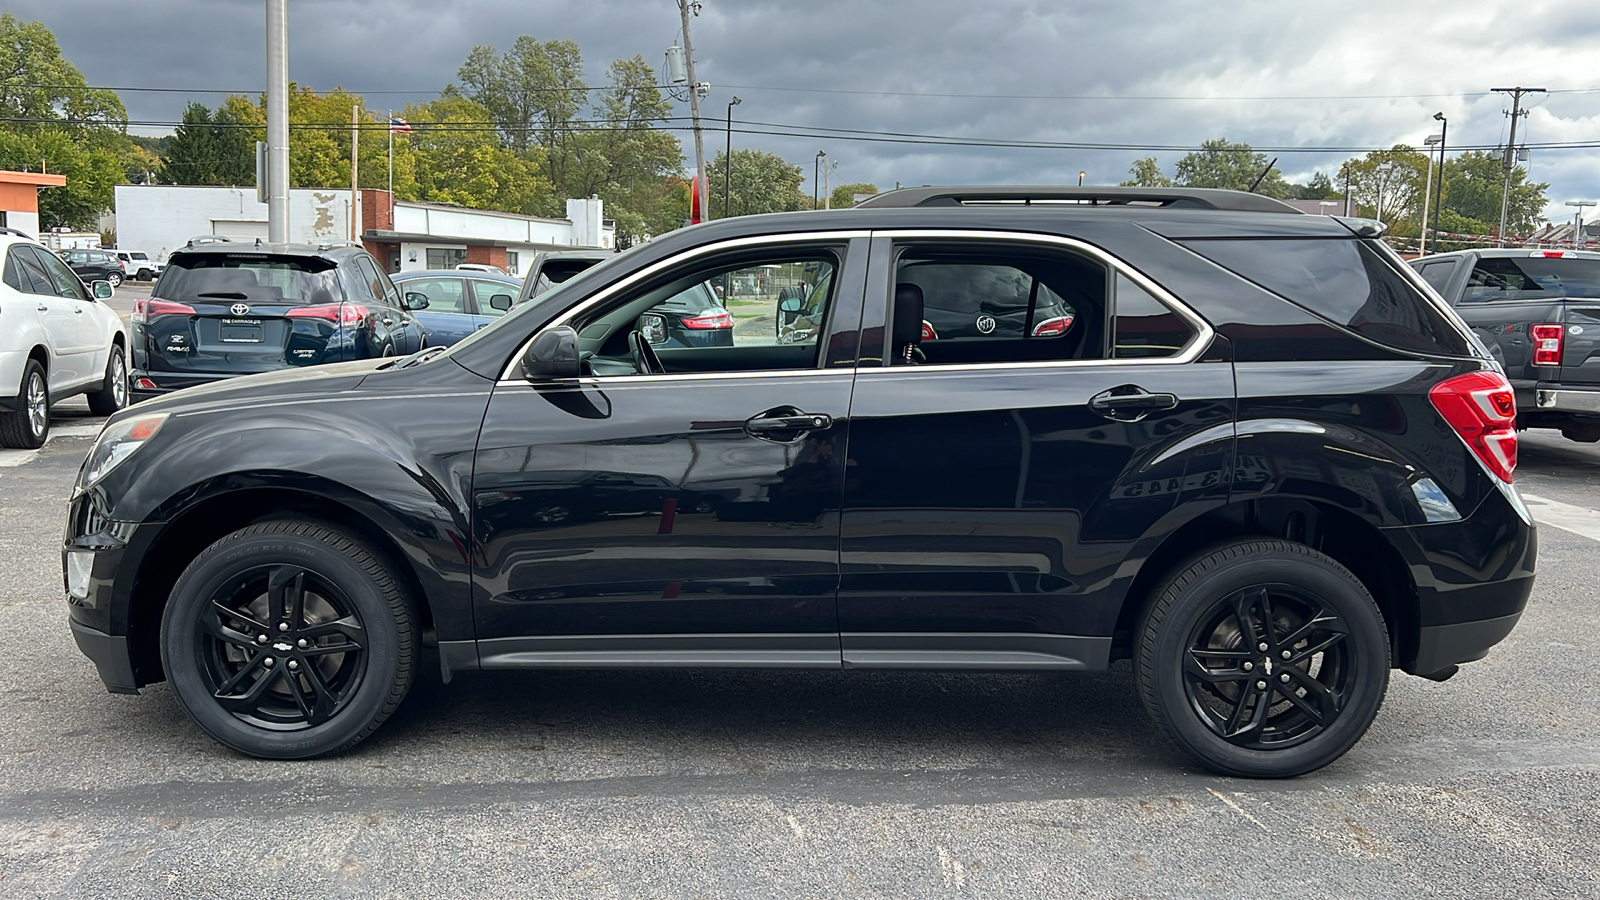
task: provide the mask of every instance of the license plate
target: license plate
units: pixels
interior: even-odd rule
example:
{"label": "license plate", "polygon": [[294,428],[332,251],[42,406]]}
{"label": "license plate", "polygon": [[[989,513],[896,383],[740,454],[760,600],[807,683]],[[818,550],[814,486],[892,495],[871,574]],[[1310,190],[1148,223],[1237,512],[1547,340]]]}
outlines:
{"label": "license plate", "polygon": [[220,338],[221,342],[238,343],[260,343],[263,339],[262,330],[260,324],[235,324],[223,323],[220,327]]}

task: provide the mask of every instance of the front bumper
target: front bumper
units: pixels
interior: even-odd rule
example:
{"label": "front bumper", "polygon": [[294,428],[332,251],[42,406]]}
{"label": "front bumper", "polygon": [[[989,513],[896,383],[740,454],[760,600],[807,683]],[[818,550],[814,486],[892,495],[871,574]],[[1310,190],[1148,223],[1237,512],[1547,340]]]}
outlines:
{"label": "front bumper", "polygon": [[138,686],[133,670],[130,650],[125,636],[107,634],[72,620],[70,626],[75,640],[81,652],[95,664],[101,679],[110,693],[138,694]]}
{"label": "front bumper", "polygon": [[133,645],[154,646],[155,622],[131,622],[133,568],[146,554],[163,525],[116,522],[105,516],[95,490],[72,499],[62,557],[63,580],[72,632],[81,652],[94,663],[109,692],[134,694],[140,686],[164,679],[159,659],[151,653],[137,659]]}

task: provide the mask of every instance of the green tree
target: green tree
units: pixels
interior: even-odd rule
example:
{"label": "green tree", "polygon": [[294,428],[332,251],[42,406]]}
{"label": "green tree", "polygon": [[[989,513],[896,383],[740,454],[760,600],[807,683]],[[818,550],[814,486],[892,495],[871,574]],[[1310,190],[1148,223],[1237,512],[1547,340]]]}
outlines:
{"label": "green tree", "polygon": [[1290,192],[1288,196],[1293,199],[1306,200],[1328,200],[1340,198],[1342,194],[1334,185],[1329,175],[1323,172],[1319,171],[1314,173],[1311,179],[1305,185],[1295,184],[1290,186]]}
{"label": "green tree", "polygon": [[254,146],[248,126],[251,120],[240,121],[238,106],[222,105],[214,112],[203,104],[192,102],[186,106],[182,119],[162,153],[159,175],[161,181],[174,184],[211,185],[250,185],[254,183]]}
{"label": "green tree", "polygon": [[653,234],[648,223],[657,217],[657,208],[669,201],[668,177],[681,171],[683,156],[681,144],[675,136],[654,126],[670,114],[672,104],[661,95],[655,74],[640,56],[613,62],[608,71],[608,86],[598,92],[594,113],[596,128],[573,136],[565,181],[556,185],[561,198],[599,196],[605,201],[608,216],[616,222],[619,240],[633,241]]}
{"label": "green tree", "polygon": [[536,145],[543,148],[547,175],[552,184],[565,185],[566,168],[574,149],[573,138],[580,125],[579,114],[587,104],[588,89],[582,78],[581,48],[569,39],[543,42],[522,34],[505,54],[497,54],[492,46],[476,46],[457,72],[467,97],[482,106],[497,125],[508,147],[523,152]]}
{"label": "green tree", "polygon": [[849,183],[834,187],[830,194],[831,209],[849,208],[855,204],[857,195],[869,194],[874,195],[880,192],[876,185],[871,183]]}
{"label": "green tree", "polygon": [[1181,186],[1208,188],[1220,188],[1246,191],[1261,178],[1254,192],[1273,197],[1284,197],[1290,188],[1276,166],[1267,172],[1270,159],[1263,154],[1253,151],[1249,144],[1230,142],[1223,137],[1203,142],[1201,150],[1187,154],[1176,162],[1174,182]]}
{"label": "green tree", "polygon": [[1121,182],[1121,186],[1168,187],[1174,182],[1163,174],[1155,157],[1146,157],[1135,160],[1129,170],[1130,178]]}
{"label": "green tree", "polygon": [[554,187],[543,173],[544,162],[537,148],[520,154],[501,145],[494,133],[481,127],[488,113],[482,106],[458,95],[442,97],[427,104],[408,106],[402,113],[412,126],[407,160],[414,183],[402,190],[399,156],[396,169],[397,193],[404,198],[528,214],[543,214],[554,202]]}
{"label": "green tree", "polygon": [[[776,154],[750,149],[735,149],[729,157],[719,152],[709,166],[709,171],[719,173],[726,171],[725,163],[731,158],[731,184],[729,209],[732,215],[745,215],[810,209],[810,197],[800,192],[804,174],[800,166],[788,162]],[[711,178],[709,203],[712,211],[720,212],[723,208],[722,178]]]}
{"label": "green tree", "polygon": [[1428,157],[1405,144],[1398,144],[1388,150],[1372,151],[1362,158],[1345,161],[1338,173],[1342,181],[1348,178],[1352,198],[1362,213],[1389,224],[1391,233],[1403,236],[1413,236],[1419,233],[1419,219],[1428,170]]}
{"label": "green tree", "polygon": [[36,129],[23,130],[0,129],[0,169],[37,171],[43,165],[50,173],[66,175],[66,186],[47,188],[39,193],[40,228],[45,229],[61,227],[83,230],[94,229],[101,213],[112,205],[115,185],[123,180],[123,166],[115,145],[89,145],[74,130],[64,128]]}
{"label": "green tree", "polygon": [[[1505,173],[1502,155],[1489,151],[1467,151],[1445,162],[1444,179],[1447,185],[1443,209],[1486,224],[1490,234],[1498,228]],[[1548,183],[1528,182],[1528,169],[1519,165],[1513,168],[1507,214],[1507,230],[1509,234],[1528,234],[1538,227],[1544,209],[1548,204]]]}

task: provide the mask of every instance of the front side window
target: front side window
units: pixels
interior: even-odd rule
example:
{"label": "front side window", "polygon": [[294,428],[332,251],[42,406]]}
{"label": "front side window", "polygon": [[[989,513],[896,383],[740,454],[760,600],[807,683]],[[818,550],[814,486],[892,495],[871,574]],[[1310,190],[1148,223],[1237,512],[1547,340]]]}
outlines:
{"label": "front side window", "polygon": [[418,294],[426,298],[428,304],[425,311],[432,313],[469,313],[464,279],[447,277],[407,279],[402,287],[407,295]]}
{"label": "front side window", "polygon": [[706,264],[671,274],[574,322],[584,356],[595,375],[625,375],[669,373],[708,373],[815,368],[820,338],[833,305],[839,260],[833,253],[807,253]]}
{"label": "front side window", "polygon": [[[504,315],[509,309],[516,296],[519,287],[499,282],[479,279],[472,282],[477,301],[477,313],[484,316],[497,317]],[[495,304],[495,299],[503,296],[498,309]]]}

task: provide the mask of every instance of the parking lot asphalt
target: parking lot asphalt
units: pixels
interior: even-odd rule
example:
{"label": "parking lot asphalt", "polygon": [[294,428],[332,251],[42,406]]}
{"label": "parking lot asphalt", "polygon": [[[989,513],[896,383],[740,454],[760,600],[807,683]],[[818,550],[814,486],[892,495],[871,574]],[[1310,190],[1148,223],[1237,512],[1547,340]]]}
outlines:
{"label": "parking lot asphalt", "polygon": [[1539,584],[1522,623],[1489,657],[1442,684],[1397,674],[1371,733],[1341,761],[1307,777],[1274,783],[1222,778],[1196,768],[1145,721],[1125,662],[1103,675],[693,671],[465,673],[443,686],[430,659],[401,711],[356,751],[330,760],[272,763],[243,758],[201,735],[164,684],[132,697],[108,695],[68,634],[58,554],[66,497],[98,421],[76,400],[57,410],[59,435],[32,456],[0,450],[0,897],[38,896],[1019,897],[1563,897],[1600,895],[1600,687],[1600,623],[1594,591],[1600,511],[1600,446],[1571,444],[1552,433],[1525,433],[1518,484],[1566,528],[1542,523]]}

